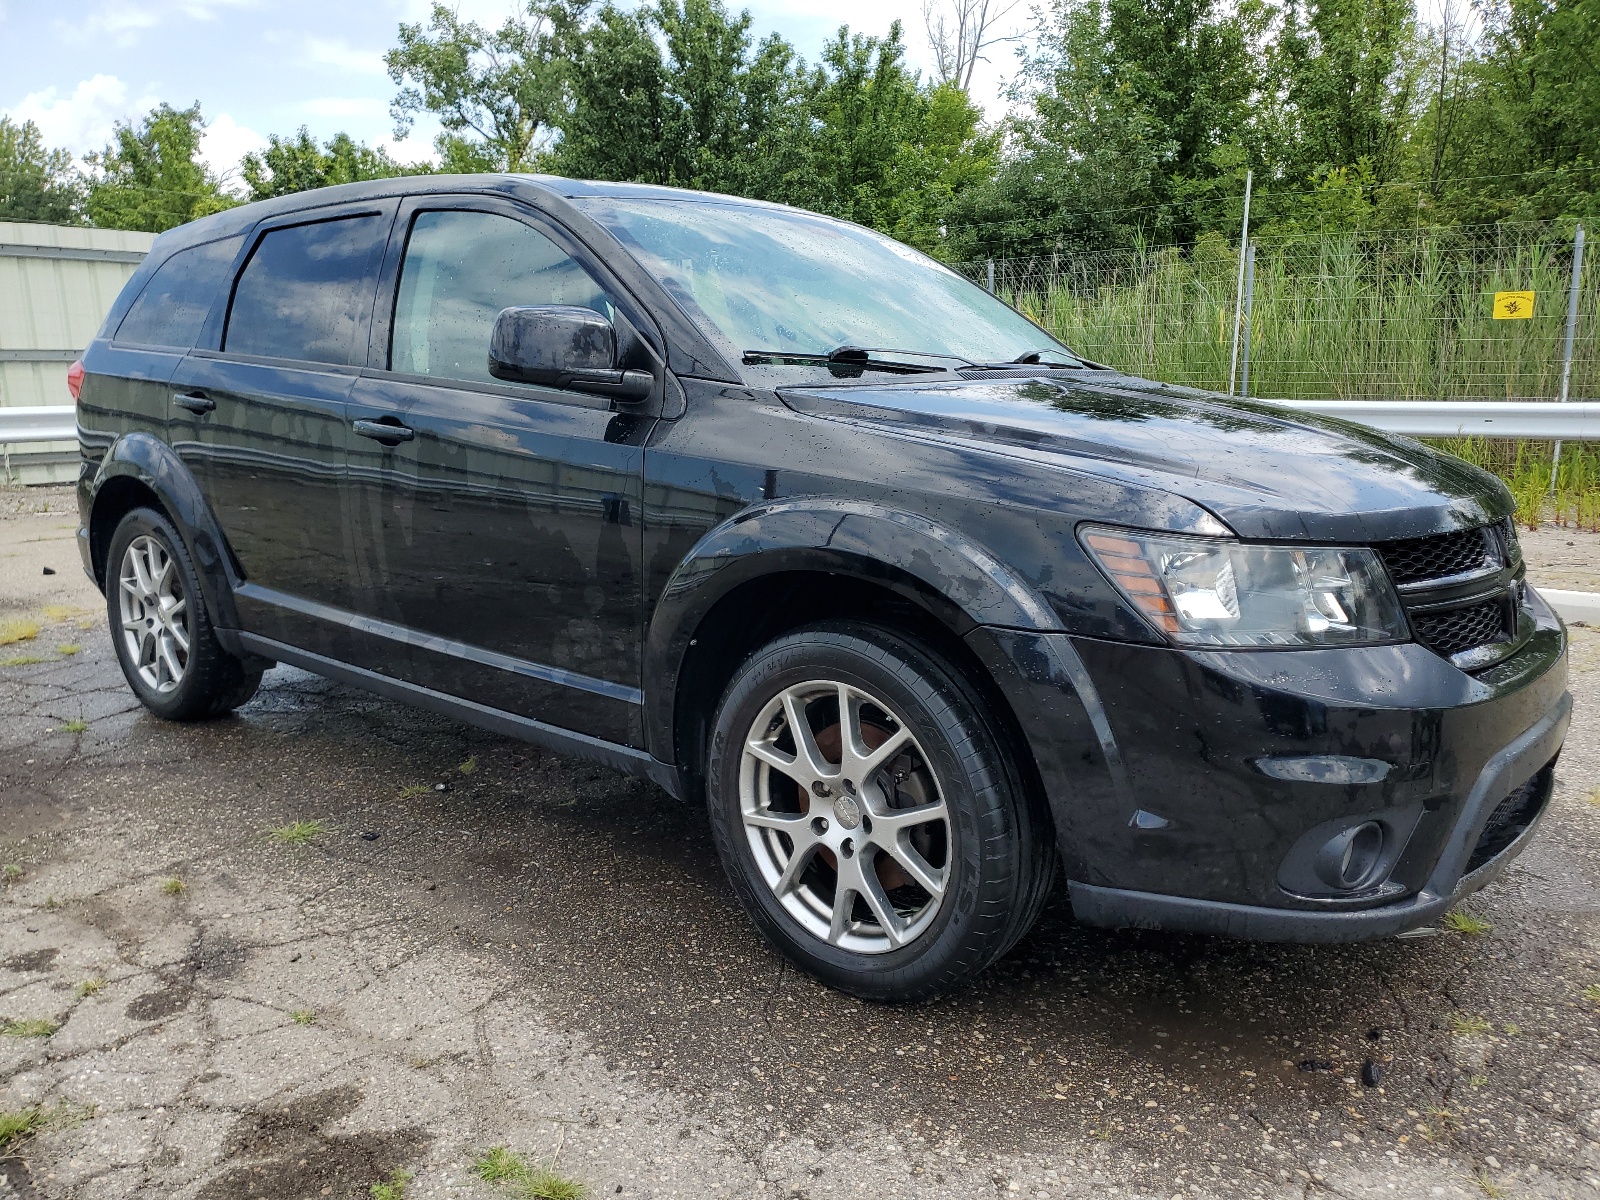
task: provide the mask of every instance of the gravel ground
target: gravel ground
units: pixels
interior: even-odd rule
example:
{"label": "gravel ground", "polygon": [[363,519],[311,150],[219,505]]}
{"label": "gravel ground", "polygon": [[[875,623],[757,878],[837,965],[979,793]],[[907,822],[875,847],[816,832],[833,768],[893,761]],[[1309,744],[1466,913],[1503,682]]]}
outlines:
{"label": "gravel ground", "polygon": [[[712,852],[704,816],[648,786],[280,667],[237,717],[201,726],[165,725],[138,710],[121,679],[70,538],[44,517],[0,517],[0,594],[38,607],[40,634],[0,650],[0,864],[9,864],[0,898],[0,1019],[48,1021],[48,1036],[0,1035],[0,1112],[45,1105],[54,1123],[0,1161],[0,1197],[361,1197],[397,1167],[414,1172],[406,1197],[494,1197],[469,1168],[484,1148],[504,1144],[608,1197],[1405,1197],[1600,1196],[1600,1004],[1584,992],[1600,983],[1600,631],[1574,630],[1576,716],[1542,839],[1470,909],[1487,929],[1345,947],[1293,947],[1079,929],[1060,897],[1020,948],[966,990],[925,1007],[877,1007],[831,993],[785,967],[735,909]],[[71,588],[42,601],[14,578],[19,544]],[[323,823],[301,846],[267,836],[297,819]]]}

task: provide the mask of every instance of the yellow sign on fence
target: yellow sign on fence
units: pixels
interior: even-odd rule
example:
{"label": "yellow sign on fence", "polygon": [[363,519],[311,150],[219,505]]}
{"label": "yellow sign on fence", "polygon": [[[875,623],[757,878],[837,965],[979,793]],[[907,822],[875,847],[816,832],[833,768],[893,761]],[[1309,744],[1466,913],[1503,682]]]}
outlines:
{"label": "yellow sign on fence", "polygon": [[1492,312],[1494,319],[1527,319],[1532,317],[1534,312],[1535,292],[1531,290],[1524,291],[1498,291],[1494,295]]}

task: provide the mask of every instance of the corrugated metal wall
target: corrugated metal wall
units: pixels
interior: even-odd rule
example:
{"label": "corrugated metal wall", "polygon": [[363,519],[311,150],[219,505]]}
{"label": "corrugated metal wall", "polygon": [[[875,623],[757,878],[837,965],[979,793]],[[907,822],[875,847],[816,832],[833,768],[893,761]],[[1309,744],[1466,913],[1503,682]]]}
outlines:
{"label": "corrugated metal wall", "polygon": [[[70,405],[65,378],[67,368],[94,336],[115,298],[151,246],[154,234],[0,221],[0,406]],[[76,449],[70,442],[9,447],[9,482],[36,483],[76,478]]]}

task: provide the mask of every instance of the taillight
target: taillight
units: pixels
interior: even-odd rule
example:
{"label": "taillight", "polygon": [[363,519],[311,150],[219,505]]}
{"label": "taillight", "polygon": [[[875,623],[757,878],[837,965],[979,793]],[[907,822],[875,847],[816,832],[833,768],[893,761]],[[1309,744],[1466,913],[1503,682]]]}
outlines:
{"label": "taillight", "polygon": [[67,386],[75,404],[79,399],[86,373],[81,359],[72,363],[67,372]]}

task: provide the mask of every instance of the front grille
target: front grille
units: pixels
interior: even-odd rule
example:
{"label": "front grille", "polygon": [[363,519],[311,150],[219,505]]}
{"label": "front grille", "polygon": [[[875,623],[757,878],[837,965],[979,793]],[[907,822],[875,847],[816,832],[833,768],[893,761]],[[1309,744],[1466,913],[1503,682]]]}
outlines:
{"label": "front grille", "polygon": [[1462,574],[1488,566],[1499,566],[1498,557],[1485,528],[1381,543],[1377,547],[1394,582],[1398,585]]}
{"label": "front grille", "polygon": [[1475,871],[1504,850],[1533,823],[1547,801],[1551,791],[1553,768],[1548,765],[1532,778],[1506,796],[1496,807],[1485,826],[1467,864],[1466,873]]}
{"label": "front grille", "polygon": [[1504,602],[1497,598],[1455,609],[1413,615],[1413,626],[1418,640],[1445,657],[1476,647],[1503,641],[1508,637]]}

